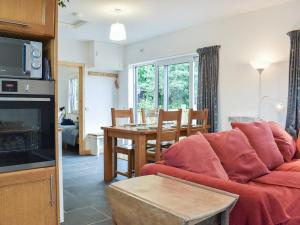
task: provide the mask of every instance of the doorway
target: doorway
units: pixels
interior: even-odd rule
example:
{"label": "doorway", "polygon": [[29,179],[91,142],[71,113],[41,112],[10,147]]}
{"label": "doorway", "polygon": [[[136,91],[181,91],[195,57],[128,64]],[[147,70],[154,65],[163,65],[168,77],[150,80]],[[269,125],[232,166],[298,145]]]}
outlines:
{"label": "doorway", "polygon": [[67,148],[78,152],[79,155],[88,155],[89,153],[85,148],[85,132],[84,109],[84,92],[85,70],[85,65],[80,63],[68,62],[58,62],[58,104],[59,122],[59,126],[62,130],[62,136],[63,148]]}

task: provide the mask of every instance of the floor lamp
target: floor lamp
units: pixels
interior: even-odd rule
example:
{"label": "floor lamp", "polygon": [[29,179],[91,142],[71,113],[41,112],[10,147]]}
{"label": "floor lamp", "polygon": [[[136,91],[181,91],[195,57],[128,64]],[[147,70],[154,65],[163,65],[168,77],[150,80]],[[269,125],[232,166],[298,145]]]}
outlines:
{"label": "floor lamp", "polygon": [[266,68],[267,69],[270,66],[271,62],[267,61],[256,61],[251,63],[252,67],[258,71],[259,75],[259,85],[258,94],[259,98],[258,113],[258,119],[261,119],[262,103],[262,101],[264,97],[262,95],[262,74]]}

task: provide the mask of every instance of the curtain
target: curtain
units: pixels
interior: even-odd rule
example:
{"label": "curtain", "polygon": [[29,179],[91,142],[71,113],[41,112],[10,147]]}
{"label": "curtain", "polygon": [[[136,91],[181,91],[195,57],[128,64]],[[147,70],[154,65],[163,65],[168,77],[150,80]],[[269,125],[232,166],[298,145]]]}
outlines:
{"label": "curtain", "polygon": [[290,37],[291,47],[290,51],[289,72],[289,80],[288,99],[287,114],[286,125],[286,129],[292,136],[296,138],[298,134],[298,131],[300,127],[300,71],[300,30],[296,30],[288,33]]}
{"label": "curtain", "polygon": [[68,110],[69,108],[68,113],[78,113],[79,101],[79,79],[77,78],[73,78],[69,80],[69,102],[68,100],[69,105]]}
{"label": "curtain", "polygon": [[209,132],[216,132],[218,129],[218,91],[219,69],[219,52],[220,46],[211,46],[209,47],[201,48],[197,50],[199,57],[198,90],[198,95],[197,106],[198,110],[205,109],[203,108],[208,108],[208,123],[210,126]]}

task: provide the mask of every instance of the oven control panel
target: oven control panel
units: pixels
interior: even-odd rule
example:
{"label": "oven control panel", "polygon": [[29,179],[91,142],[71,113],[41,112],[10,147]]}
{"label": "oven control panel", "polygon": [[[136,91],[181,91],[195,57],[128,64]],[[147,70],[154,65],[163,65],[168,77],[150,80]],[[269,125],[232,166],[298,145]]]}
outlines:
{"label": "oven control panel", "polygon": [[0,94],[7,95],[54,95],[54,81],[36,80],[15,79],[1,79],[0,77]]}
{"label": "oven control panel", "polygon": [[7,81],[2,81],[2,92],[18,92],[18,85],[17,81],[11,81],[5,80]]}

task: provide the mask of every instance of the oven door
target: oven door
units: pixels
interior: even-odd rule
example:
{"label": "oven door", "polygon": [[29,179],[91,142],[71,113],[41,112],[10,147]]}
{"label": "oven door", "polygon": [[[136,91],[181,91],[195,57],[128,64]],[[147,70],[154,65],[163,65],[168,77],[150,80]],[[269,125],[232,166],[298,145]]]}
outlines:
{"label": "oven door", "polygon": [[55,138],[54,107],[54,101],[53,96],[5,96],[1,95],[0,98],[0,172],[14,171],[18,170],[35,168],[55,165]]}

